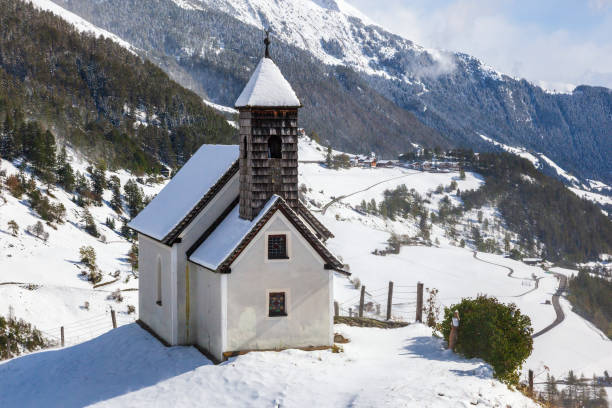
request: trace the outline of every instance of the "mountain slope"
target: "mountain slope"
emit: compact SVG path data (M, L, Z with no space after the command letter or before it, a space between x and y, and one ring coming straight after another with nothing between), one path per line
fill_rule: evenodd
M10 0L0 3L0 77L4 86L0 89L0 120L4 125L0 135L0 154L11 158L11 151L21 138L27 137L19 126L35 119L43 127L95 158L104 158L110 165L142 171L158 170L161 161L172 166L180 164L205 141L224 143L230 142L237 131L211 108L207 107L196 94L183 88L169 78L162 70L111 40L79 32L67 22L47 12L42 12L20 1Z
M248 76L243 70L253 67L261 53L261 28L270 27L282 43L275 42L273 53L302 98L306 96L303 120L306 128L317 131L339 148L356 147L362 151L374 150L392 156L410 147L406 140L432 146L438 144L468 145L478 148L492 148L477 135L483 133L500 142L537 150L579 177L612 181L612 169L605 152L612 151L612 94L608 89L580 86L571 94L550 94L528 82L497 73L471 56L422 48L377 26L362 21L347 9L341 0L284 0L281 8L273 0L193 0L144 2L140 0L93 2L85 0L55 0L60 4L145 50L156 62L184 84L218 103L231 105ZM424 124L437 130L443 137L420 133L418 121L405 122L406 112L413 114Z

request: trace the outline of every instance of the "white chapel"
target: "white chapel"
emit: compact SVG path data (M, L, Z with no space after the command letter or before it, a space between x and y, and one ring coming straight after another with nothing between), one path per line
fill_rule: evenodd
M128 225L139 233L139 310L141 323L169 345L194 345L218 362L247 351L330 347L333 343L333 271L344 273L342 264L329 252L323 242L333 235L311 214L298 198L298 110L301 104L290 84L270 57L266 38L266 52L235 104L240 119L239 146L203 145L141 213Z

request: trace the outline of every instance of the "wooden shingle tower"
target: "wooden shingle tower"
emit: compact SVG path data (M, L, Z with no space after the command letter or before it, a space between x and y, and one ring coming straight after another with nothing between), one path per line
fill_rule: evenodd
M265 46L265 54L235 104L239 111L240 135L240 217L252 221L274 193L281 196L293 210L298 210L298 145L297 141L298 111L301 104L291 86L271 59L269 52L269 37L266 31Z

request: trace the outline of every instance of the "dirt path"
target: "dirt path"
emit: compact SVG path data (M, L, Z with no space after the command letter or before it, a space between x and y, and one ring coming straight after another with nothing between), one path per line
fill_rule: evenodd
M404 175L391 178L378 182L368 187L361 190L356 191L352 193L335 198L323 206L321 210L321 214L325 214L326 210L332 205L337 202L340 202L341 200L360 193L368 190L381 184L394 180L410 176L421 173L419 172L413 172L415 173L404 174Z

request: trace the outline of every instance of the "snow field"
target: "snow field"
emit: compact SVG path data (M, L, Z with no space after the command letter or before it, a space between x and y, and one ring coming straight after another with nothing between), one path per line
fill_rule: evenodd
M336 326L336 330L351 341L343 346L344 352L336 354L326 351L303 352L298 350L252 353L234 358L218 366L213 365L192 347L166 348L133 323L119 328L90 341L73 347L36 353L20 358L0 363L0 390L13 390L0 393L0 406L31 407L45 401L46 406L79 407L85 405L104 407L142 406L159 407L222 406L241 407L262 406L285 407L393 406L414 407L485 406L538 407L533 402L493 379L490 367L478 360L465 360L443 349L441 341L432 337L430 329L418 324L391 330ZM71 373L65 376L57 373Z
M134 321L138 313L127 315L127 305L138 306L138 282L133 276L126 256L132 245L118 234L121 224L116 213L108 205L112 192L105 190L103 207L88 206L99 231L108 241L104 243L80 229L82 209L71 201L72 196L55 187L50 198L51 202L61 202L66 208L65 224L57 225L57 231L45 224L45 229L49 234L49 240L45 242L27 233L24 229L42 219L30 209L25 195L19 201L4 189L1 193L6 202L0 199L0 314L6 315L11 307L16 317L24 319L43 331L52 340L59 338L59 326L65 326L66 340L69 344L89 339L111 329L110 308L115 308L119 325ZM90 244L95 250L97 258L96 262L103 274L102 283L114 281L113 273L119 271L118 281L95 289L92 284L79 274L85 268L80 264L79 247ZM90 164L69 149L73 169L86 175L86 167ZM117 172L107 172L107 177L117 174L123 186L133 176L122 170ZM18 173L18 169L10 162L2 160L0 166L9 175ZM20 229L17 237L13 237L8 230L7 222L15 219ZM122 290L123 302L119 303L107 298L110 293L118 289ZM140 185L147 195L156 194L162 186ZM115 218L116 231L112 231L103 224L107 217ZM89 309L85 308L85 302L89 302ZM2 284L16 282L21 284Z
M447 186L455 178L461 190L478 188L483 182L479 175L467 173L464 181L458 179L456 174L414 172L398 168L331 170L317 164L300 164L300 181L312 190L305 195L320 205L328 204L332 198L350 194L367 188L382 181L383 183L343 199L330 206L324 215L312 208L313 213L336 235L326 243L331 251L350 266L352 277L366 286L366 303L370 301L381 304L381 314L386 314L386 288L390 280L402 291L413 292L417 282L423 282L426 288L437 288L439 304L449 306L466 297L474 297L480 294L494 296L504 303L515 302L521 311L530 317L535 333L555 321L556 315L550 301L558 286L557 277L540 269L499 255L480 253L477 260L469 247L461 248L451 245L442 228L432 227L432 240L439 239L441 247L404 246L398 255L377 256L370 253L375 249L384 249L391 233L414 235L418 232L418 221L409 219L397 221L384 220L380 217L358 213L352 209L363 200L382 201L384 189L392 189L402 184L415 189L424 197L440 184ZM525 373L529 368L539 374L545 364L557 378L565 376L570 369L590 377L594 373L601 375L612 368L612 342L591 324L574 313L566 300L561 301L566 317L565 321L551 331L534 340L534 351L523 367ZM460 222L468 236L471 225L477 225L477 212L481 211L490 224L501 221L501 231L480 229L484 238L492 237L502 244L506 231L497 208L485 207L468 212ZM337 274L334 288L336 300L341 304L342 314L348 314L348 307L357 310L360 294L349 280ZM414 321L416 293L398 294L393 302L393 318L409 321ZM440 199L447 194L456 206L458 198L453 193L431 194L429 211L436 211ZM300 144L300 155L304 144L310 153L316 150L316 143L306 138L306 143ZM462 226L458 224L457 231L462 234ZM507 276L510 272L507 268L513 268L512 277ZM577 271L563 270L569 275ZM534 275L539 287L535 289ZM493 265L482 261L491 262L502 266ZM555 267L554 272L563 272Z

